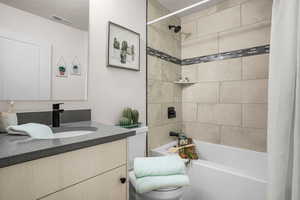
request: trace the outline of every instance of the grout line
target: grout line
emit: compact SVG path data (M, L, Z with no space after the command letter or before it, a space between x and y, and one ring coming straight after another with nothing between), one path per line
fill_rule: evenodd
M239 4L240 8L240 27L242 27L242 6L243 5Z
M260 128L248 127L244 127L233 125L221 124L211 123L207 123L196 121L183 121L184 124L193 124L208 125L217 126L221 128L224 127L229 127L236 128L247 129L262 130L267 130L267 128Z
M244 122L244 117L243 119L244 114L243 116L244 112L244 104L241 104L241 126L240 124L241 128L243 128Z
M219 88L218 95L218 104L221 104L221 92L222 82L219 82L219 85L218 88L219 86L218 90Z

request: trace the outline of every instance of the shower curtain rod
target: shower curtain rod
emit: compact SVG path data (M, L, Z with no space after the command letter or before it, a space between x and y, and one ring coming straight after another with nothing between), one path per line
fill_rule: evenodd
M191 9L195 7L199 6L208 2L212 0L203 0L203 1L196 3L192 5L176 11L172 13L168 14L157 19L151 21L147 23L147 25L151 25L152 24L160 21L175 15Z

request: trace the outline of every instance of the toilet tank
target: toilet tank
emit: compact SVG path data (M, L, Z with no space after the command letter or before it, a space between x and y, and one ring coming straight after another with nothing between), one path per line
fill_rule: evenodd
M144 126L137 128L133 129L131 129L136 131L136 135L134 136L129 137L127 141L128 141L128 169L131 170L133 169L133 162L136 157L145 157L146 155L147 144L146 143L147 137L148 127Z

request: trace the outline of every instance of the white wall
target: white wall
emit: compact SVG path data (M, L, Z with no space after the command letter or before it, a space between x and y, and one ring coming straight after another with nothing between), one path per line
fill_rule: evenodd
M126 106L130 106L139 110L141 115L141 120L145 121L146 111L146 0L110 0L108 1L90 0L90 73L89 100L90 100L93 112L92 118L96 121L107 123L115 123L119 117L121 110ZM141 34L141 71L137 72L121 69L107 67L107 50L108 20L129 28Z
M88 101L65 101L64 109L78 109L91 108L93 120L105 123L112 124L116 123L119 117L121 110L126 106L134 107L140 111L141 121L145 122L146 114L146 0L112 0L106 1L90 0L90 47L88 85L89 85L88 94ZM107 67L107 34L108 20L129 28L141 34L141 72L137 72L120 69L110 68ZM29 111L50 110L53 102L16 102L16 111ZM0 102L0 111L7 110L7 102ZM11 21L8 25L12 23Z

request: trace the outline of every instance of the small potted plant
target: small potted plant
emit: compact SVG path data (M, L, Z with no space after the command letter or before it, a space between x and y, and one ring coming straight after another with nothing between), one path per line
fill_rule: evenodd
M74 65L73 68L73 73L75 74L79 74L79 69L78 65Z
M63 66L59 66L58 70L59 68L59 74L62 76L64 76L66 71L66 68Z

